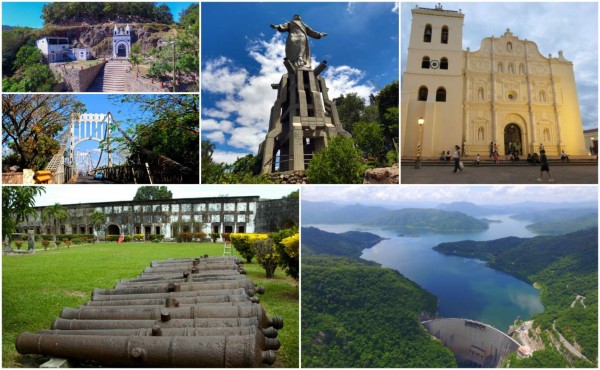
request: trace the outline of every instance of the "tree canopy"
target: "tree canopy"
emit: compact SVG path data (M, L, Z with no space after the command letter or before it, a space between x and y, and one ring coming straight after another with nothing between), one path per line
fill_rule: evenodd
M173 22L173 16L167 4L151 2L54 2L43 5L41 17L46 25L51 24L62 25L85 22L90 23L96 23L112 21L115 22L153 22L169 24Z
M83 110L83 105L72 95L41 94L37 95L25 94L21 95L11 94L3 94L2 99L2 144L10 149L12 153L7 156L3 157L3 167L17 165L21 168L43 169L61 146L56 137L69 124L71 113Z
M167 200L172 199L172 192L165 186L142 186L138 188L138 189L133 199L134 201L157 200Z
M14 233L18 225L37 213L33 208L35 205L35 197L45 192L45 187L41 186L2 186L2 231L4 239L10 238L10 234Z

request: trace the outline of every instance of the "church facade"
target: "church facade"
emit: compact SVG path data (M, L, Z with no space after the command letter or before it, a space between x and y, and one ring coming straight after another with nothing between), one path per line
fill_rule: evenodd
M421 129L421 157L438 157L442 150L452 152L455 145L461 146L468 157L480 154L483 159L488 157L491 142L495 144L501 157L517 149L524 156L545 149L548 156L559 156L562 150L571 155L586 155L588 151L585 143L572 63L559 50L558 57L541 55L535 42L520 39L508 30L500 37L485 37L478 51L462 50L462 33L464 14L458 11L444 10L440 5L433 9L419 7L412 9L412 22L406 69L402 80L401 111L402 156L417 157Z

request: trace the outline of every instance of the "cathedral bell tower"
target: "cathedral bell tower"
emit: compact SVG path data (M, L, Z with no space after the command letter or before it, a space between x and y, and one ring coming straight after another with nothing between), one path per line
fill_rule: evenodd
M408 157L416 157L418 148L419 120L422 119L421 157L437 157L441 151L453 150L454 145L463 146L463 85L464 53L462 49L462 34L464 15L461 11L444 10L440 4L432 8L412 8L412 21L406 68L402 81L401 96L402 111L401 124L402 155Z

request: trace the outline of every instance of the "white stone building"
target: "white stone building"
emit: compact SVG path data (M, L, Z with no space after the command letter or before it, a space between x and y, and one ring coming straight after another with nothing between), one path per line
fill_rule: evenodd
M125 28L119 28L116 24L113 33L113 58L128 58L130 54L131 44L131 31L128 23Z
M539 151L541 144L549 156L557 156L564 150L571 155L585 155L589 150L585 143L572 63L559 50L558 57L541 55L535 42L520 39L508 30L500 37L485 37L478 51L462 50L463 12L444 10L440 5L432 9L419 7L412 9L412 22L406 69L402 81L401 108L401 125L402 155L408 157L417 156L419 118L423 118L422 133L422 157L438 157L441 151L453 150L454 144L463 147L466 155L474 156L479 153L484 158L488 157L490 142L496 143L500 154L505 155L517 145L523 155Z
M92 49L84 47L81 45L75 48L70 48L70 44L68 38L64 37L50 37L46 36L36 41L37 48L41 50L42 53L49 63L64 62L75 60L87 60L92 59Z

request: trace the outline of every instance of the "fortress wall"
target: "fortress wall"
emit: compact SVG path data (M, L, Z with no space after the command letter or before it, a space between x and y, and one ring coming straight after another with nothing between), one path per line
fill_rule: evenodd
M422 323L424 327L454 353L459 362L470 362L482 367L498 367L507 355L517 350L520 345L515 341L504 333L488 325L471 320L452 318L427 321Z
M299 225L299 202L297 198L284 198L286 199L261 200L258 202L256 214L256 228L255 232L260 233L277 231L283 228L289 227L291 222L292 223L297 226Z

